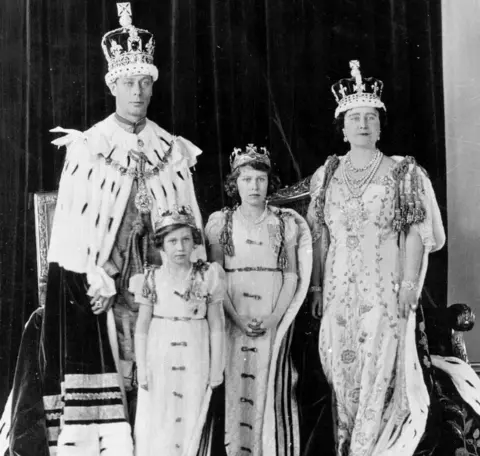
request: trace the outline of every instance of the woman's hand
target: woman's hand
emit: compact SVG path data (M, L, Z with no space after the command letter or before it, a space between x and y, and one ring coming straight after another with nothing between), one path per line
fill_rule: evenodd
M317 319L321 319L322 318L323 310L323 292L321 291L316 291L312 293L310 304L311 312L312 316Z
M416 289L409 289L402 286L399 291L399 308L400 316L407 319L411 311L415 312L418 306L418 302L417 293Z
M263 324L261 320L257 321L255 318L251 319L250 317L238 315L235 319L235 324L248 336L253 338L262 336L265 334L266 330L260 326Z
M93 314L98 315L106 311L110 308L113 303L113 296L111 297L107 297L101 296L98 292L91 300L90 302L92 309Z

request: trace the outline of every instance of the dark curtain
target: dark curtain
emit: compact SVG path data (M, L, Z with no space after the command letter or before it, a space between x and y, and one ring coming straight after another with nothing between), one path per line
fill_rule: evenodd
M148 116L168 130L192 140L204 151L195 172L198 197L204 216L228 203L222 190L231 148L251 142L268 147L284 185L312 174L330 153L345 153L345 144L335 135L332 123L335 104L329 86L339 78L349 76L348 60L360 59L364 76L376 76L385 82L384 96L390 121L382 136L380 148L387 154L414 155L430 174L442 209L446 206L446 186L442 86L440 1L424 0L241 0L138 0L132 1L133 23L154 33L156 40L156 63L160 72ZM1 134L0 203L1 224L0 243L0 409L4 403L11 385L23 325L37 305L35 242L32 194L40 190L55 190L65 153L50 145L53 136L48 130L58 125L84 130L114 110L114 101L103 81L106 68L99 41L105 32L118 26L115 0L2 0L0 7L0 130ZM445 251L433 256L427 282L430 297L439 305L445 305L447 255Z

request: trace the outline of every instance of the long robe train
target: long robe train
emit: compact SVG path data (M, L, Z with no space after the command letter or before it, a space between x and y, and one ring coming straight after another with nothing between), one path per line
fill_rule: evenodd
M52 455L59 454L90 456L98 455L101 450L103 455L132 455L133 451L130 427L126 418L121 391L108 337L106 313L96 317L91 311L89 299L85 292L87 285L85 275L66 271L53 262L49 270L46 307L34 313L26 327L20 351L12 394L12 414L10 434L10 450L24 456Z

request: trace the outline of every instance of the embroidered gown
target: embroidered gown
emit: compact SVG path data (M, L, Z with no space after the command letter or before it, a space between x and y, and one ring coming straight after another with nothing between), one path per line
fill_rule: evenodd
M222 305L224 293L222 268L214 262L203 272L196 273L195 289L204 299L191 298L188 302L178 295L185 292L189 285L189 275L182 281L173 278L163 266L154 270L154 280L157 299L154 305L150 299L142 296L143 283L138 283L135 292L136 301L142 305L153 306L153 317L150 324L147 342L147 370L148 392L139 387L135 432L135 456L179 455L196 454L196 448L191 447L197 445L204 424L201 411L205 406L205 398L209 397L206 393L209 380L210 364L209 325L206 318L207 306L214 305Z
M396 286L399 280L399 258L398 233L393 230L395 183L391 168L385 176L376 177L368 186L364 194L358 198L353 198L342 178L340 163L326 191L324 215L330 238L330 243L324 271L323 314L319 338L319 352L324 371L333 389L337 452L339 456L370 456L374 454L375 445L389 417L389 405L394 389L400 329L398 297ZM309 207L308 218L315 240L317 236L317 221L313 202L323 178L323 166L312 178L312 202ZM417 229L427 250L433 245L433 235L429 223L431 215L427 214L427 220L411 228ZM424 192L419 192L424 207L430 207L425 201ZM423 183L428 179L422 174Z
M248 337L227 318L226 322L227 340L227 351L225 377L226 400L225 407L225 446L228 456L247 454L254 456L262 456L262 430L272 347L275 337L275 330L268 330L264 336L256 338ZM239 315L260 319L271 314L274 309L283 283L281 270L278 268L279 222L278 218L268 206L262 216L254 222L248 222L237 208L232 214L232 238L235 256L225 256L225 266L228 296ZM210 217L205 230L210 244L219 244L221 233L225 224L225 212L216 212ZM293 217L287 217L285 221L285 245L295 245L297 241L297 226Z

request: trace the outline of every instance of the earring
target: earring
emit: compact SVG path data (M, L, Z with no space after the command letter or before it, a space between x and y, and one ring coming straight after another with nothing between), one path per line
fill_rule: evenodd
M346 142L348 142L348 139L345 133L345 130L342 130L342 131L344 135L343 141Z

